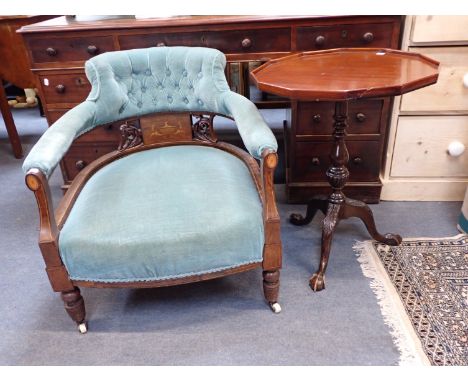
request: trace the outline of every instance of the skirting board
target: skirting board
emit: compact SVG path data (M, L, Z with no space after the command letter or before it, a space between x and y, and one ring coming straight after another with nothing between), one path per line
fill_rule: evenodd
M381 196L381 200L390 201L463 201L466 190L468 186L468 180L447 180L441 181L440 179L434 180L410 179L382 179L383 186Z

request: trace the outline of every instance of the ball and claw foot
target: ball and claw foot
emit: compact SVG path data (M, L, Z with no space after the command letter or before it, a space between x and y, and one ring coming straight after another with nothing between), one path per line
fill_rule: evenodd
M306 218L302 215L298 213L292 213L290 216L289 221L294 225L298 226L305 225L308 223Z
M78 325L78 329L81 334L83 334L87 333L87 326L86 322L84 322Z
M315 273L311 278L309 284L311 288L314 292L317 292L322 290L325 289L325 279L324 275Z
M385 239L383 242L385 244L391 246L396 246L400 245L402 241L402 237L400 235L396 234L386 234L384 235Z
M277 303L271 303L269 304L272 311L276 314L280 313L282 309L279 303L275 302Z

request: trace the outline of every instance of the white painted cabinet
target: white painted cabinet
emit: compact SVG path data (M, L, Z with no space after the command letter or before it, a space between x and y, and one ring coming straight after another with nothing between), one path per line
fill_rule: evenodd
M382 200L462 200L468 183L468 16L407 16L401 49L423 54L440 62L440 72L437 84L395 98L388 145L385 169L382 177L383 185Z

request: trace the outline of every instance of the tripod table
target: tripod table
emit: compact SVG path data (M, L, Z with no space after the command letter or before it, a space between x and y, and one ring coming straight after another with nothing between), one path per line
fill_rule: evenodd
M377 230L372 212L368 206L363 202L347 198L343 192L349 173L347 167L349 156L345 141L348 115L348 101L366 98L373 98L400 95L436 83L438 78L438 62L420 54L388 49L368 48L341 48L336 49L298 53L269 61L251 72L251 77L260 90L301 101L335 101L335 108L333 128L333 141L330 157L331 164L325 174L332 190L327 200L314 199L308 202L306 216L295 214L290 215L290 223L297 225L305 225L310 223L317 210L321 210L325 215L322 226L321 256L319 270L310 279L310 286L315 292L325 288L324 274L326 270L334 231L339 221L352 217L358 217L363 221L369 233L373 239L388 245L399 245L403 239L397 234L380 234Z

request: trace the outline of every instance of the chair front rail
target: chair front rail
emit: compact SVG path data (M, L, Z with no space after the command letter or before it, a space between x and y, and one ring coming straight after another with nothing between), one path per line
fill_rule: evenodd
M187 284L195 282L205 281L234 274L239 273L258 268L262 266L262 262L257 262L255 263L247 264L231 268L225 270L184 277L149 281L121 282L104 282L84 281L74 280L73 284L79 287L102 288L151 288Z

